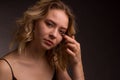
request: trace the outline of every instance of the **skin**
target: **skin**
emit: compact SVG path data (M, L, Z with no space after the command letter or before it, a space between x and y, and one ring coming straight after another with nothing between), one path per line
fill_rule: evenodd
M68 18L64 11L60 10L54 10L54 9L49 11L47 16L43 19L36 22L34 27L34 40L26 47L25 51L26 55L22 54L18 54L17 50L10 52L7 56L3 57L8 60L11 65L12 66L15 77L19 80L51 80L53 76L54 72L54 69L50 67L48 63L44 54L45 54L46 50L48 50L56 46L61 42L63 38L66 40L66 51L71 57L71 63L73 71L73 75L72 78L69 76L66 70L65 71L61 70L58 66L57 73L57 80L84 80L82 65L81 58L80 45L74 38L74 36L70 37L66 35L63 35L66 31L68 27ZM12 78L10 69L7 63L1 60L0 63L0 80L9 80Z
M34 43L36 46L37 44L39 49L39 47L41 48L45 51L50 49L54 47L59 44L62 40L63 38L62 34L66 32L68 27L68 18L67 16L63 11L59 10L52 10L48 12L50 13L46 16L47 17L41 20L38 20L36 23L34 33L35 33L34 36L35 36L33 41L31 42ZM51 44L49 45L44 44L47 43L47 39L48 40L52 42L52 46Z

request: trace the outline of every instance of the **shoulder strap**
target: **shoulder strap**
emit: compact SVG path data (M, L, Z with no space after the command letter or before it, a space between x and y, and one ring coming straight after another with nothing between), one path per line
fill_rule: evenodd
M4 58L0 58L0 60L3 60L7 63L11 70L12 76L13 79L14 77L14 75L13 70L9 62Z

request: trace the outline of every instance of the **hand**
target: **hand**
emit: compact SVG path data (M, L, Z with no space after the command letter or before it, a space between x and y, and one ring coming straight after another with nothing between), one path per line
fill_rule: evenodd
M62 36L64 37L66 44L66 51L70 56L70 62L72 70L72 80L85 80L84 75L82 64L81 56L81 52L80 43L79 43L76 41L74 36L70 37L66 35Z
M65 49L66 47L66 51L70 56L70 62L72 62L72 64L77 64L81 62L81 54L80 43L79 43L76 41L74 36L71 37L67 35L63 35L63 36L65 40L66 44Z

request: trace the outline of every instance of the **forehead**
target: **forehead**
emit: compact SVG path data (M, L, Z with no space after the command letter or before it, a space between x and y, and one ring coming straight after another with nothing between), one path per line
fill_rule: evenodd
M69 24L68 19L68 17L64 10L54 9L50 9L52 10L49 10L47 15L46 18L51 20L54 21L57 25L61 26L68 27L68 22Z

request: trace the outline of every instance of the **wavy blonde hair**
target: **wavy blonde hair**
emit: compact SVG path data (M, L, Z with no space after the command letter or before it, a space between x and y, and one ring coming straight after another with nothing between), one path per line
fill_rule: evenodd
M43 1L38 1L36 4L29 8L24 12L23 17L17 20L16 23L17 21L17 26L19 26L19 28L15 36L15 38L13 42L13 43L17 42L18 44L18 49L19 53L22 53L22 50L23 52L27 44L33 40L34 39L33 37L33 33L35 22L36 20L45 18L45 17L47 14L49 10L54 9L59 9L64 11L67 15L69 19L68 29L67 30L66 34L69 36L71 36L75 34L75 21L74 16L72 12L68 6L66 4L59 0L41 0ZM65 69L67 67L69 55L65 54L65 52L63 52L64 48L64 39L59 45L52 49L46 52L46 56L50 64L50 65L54 65L55 61L54 57L56 57L58 65L63 69Z

